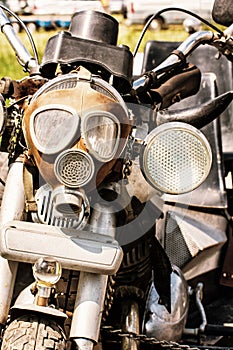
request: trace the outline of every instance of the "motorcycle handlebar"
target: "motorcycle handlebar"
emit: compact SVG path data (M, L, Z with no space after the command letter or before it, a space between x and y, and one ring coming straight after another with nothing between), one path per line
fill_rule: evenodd
M200 45L207 43L216 47L232 61L233 45L233 39L228 37L233 33L233 24L228 28L226 29L222 38L216 33L209 31L202 31L191 34L173 53L159 65L150 71L158 75L164 73L180 65L192 52L196 48ZM148 76L143 76L134 81L133 86L134 90L138 93L145 90L147 86L148 82ZM225 48L226 39L228 46Z
M201 44L208 43L215 46L232 61L233 43L233 39L228 40L226 48L224 45L224 39L231 36L233 32L233 24L223 32L223 36L221 39L218 34L208 31L202 31L194 33L187 38L177 49L174 53L171 53L171 55L159 65L152 70L152 72L158 75L166 72L175 67L180 65L193 50ZM32 57L18 37L10 21L0 6L0 26L8 41L15 52L20 64L31 74L37 74L39 71L39 65L36 59ZM148 77L143 76L133 82L133 89L138 93L145 90L148 83ZM223 48L223 47L225 47L225 52Z
M0 26L2 31L5 35L12 48L13 48L15 52L19 62L25 69L27 71L31 73L38 72L38 64L36 60L32 57L18 37L10 21L2 9L1 7L0 10Z

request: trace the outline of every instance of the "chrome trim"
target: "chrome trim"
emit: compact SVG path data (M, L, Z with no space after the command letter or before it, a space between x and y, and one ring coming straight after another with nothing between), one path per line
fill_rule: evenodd
M160 303L160 298L158 293L154 286L152 282L150 289L147 299L145 309L143 330L148 337L154 337L159 340L171 341L180 341L187 319L189 303L189 291L187 283L183 276L181 270L177 267L173 265L173 270L171 276L171 313L169 313L164 305Z
M103 312L108 278L109 277L105 275L101 275L85 272L81 272L79 278L78 288L76 298L75 305L73 313L71 327L70 332L70 336L76 344L78 346L77 349L89 350L93 349L93 342L97 343L98 342L100 326Z

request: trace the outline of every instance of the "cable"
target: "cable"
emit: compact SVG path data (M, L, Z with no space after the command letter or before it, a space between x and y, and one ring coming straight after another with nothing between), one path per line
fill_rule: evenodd
M18 16L12 11L6 7L4 5L0 4L0 7L5 11L8 13L17 20L24 29L27 35L31 45L36 62L39 66L39 62L38 53L35 44L35 43L32 36L30 32L24 23L20 18L19 16Z
M224 34L221 30L214 25L209 22L198 15L188 10L187 10L180 8L173 7L169 7L157 12L148 20L143 29L137 43L133 53L134 58L136 55L142 40L145 34L145 33L153 20L157 17L166 12L173 11L178 11L183 12L192 16L198 19L205 24L223 36Z

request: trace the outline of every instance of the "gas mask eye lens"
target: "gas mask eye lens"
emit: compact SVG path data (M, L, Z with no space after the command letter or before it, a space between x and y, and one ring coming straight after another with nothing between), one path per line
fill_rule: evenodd
M50 105L41 107L35 110L30 119L30 130L33 142L39 151L45 154L54 154L59 152L70 146L72 142L77 135L79 123L79 118L75 110L66 106L60 105Z
M90 153L98 160L102 162L112 160L117 151L120 137L120 124L117 118L112 114L108 112L104 111L95 111L90 113L86 114L82 120L81 130L83 138Z

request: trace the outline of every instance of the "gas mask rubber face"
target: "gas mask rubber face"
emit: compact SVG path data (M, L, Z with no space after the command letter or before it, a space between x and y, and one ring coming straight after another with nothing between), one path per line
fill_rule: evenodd
M38 90L32 99L30 105L26 108L23 123L24 133L27 144L43 179L54 188L61 185L71 188L85 187L85 191L89 191L102 182L109 173L124 149L131 128L126 106L118 92L110 85L101 79L97 78L86 79L80 79L76 73L66 75L55 78Z

